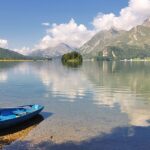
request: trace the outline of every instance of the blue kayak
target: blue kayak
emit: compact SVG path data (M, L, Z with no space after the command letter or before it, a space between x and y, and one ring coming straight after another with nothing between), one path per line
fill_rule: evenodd
M0 129L7 128L23 122L28 120L39 114L44 108L44 106L38 105L26 105L24 106L20 106L16 108L8 108L0 109Z

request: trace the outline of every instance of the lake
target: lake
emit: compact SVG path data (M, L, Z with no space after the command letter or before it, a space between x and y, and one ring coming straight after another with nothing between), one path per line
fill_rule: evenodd
M124 150L150 150L150 63L148 62L83 62L83 65L77 68L71 68L64 66L58 61L42 62L25 62L19 63L11 62L0 62L0 107L10 107L29 104L40 104L45 106L45 108L41 114L44 118L39 124L32 128L24 138L20 140L19 139L8 146L4 149L40 149L44 150L48 149L57 150Z

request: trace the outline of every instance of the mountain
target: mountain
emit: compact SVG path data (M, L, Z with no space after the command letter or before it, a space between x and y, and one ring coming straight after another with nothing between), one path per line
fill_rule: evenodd
M150 18L149 18L145 20L143 24L143 26L150 27Z
M35 57L39 57L48 58L57 57L61 56L66 53L71 52L75 49L73 48L72 48L66 44L62 43L54 47L46 48L48 49L37 50L33 51L30 55L30 56Z
M27 57L23 55L13 51L7 49L1 48L0 49L0 59L27 59Z
M121 31L114 29L113 29L106 31L102 31L98 33L89 41L83 45L80 49L80 51L84 57L89 58L101 58L120 59L126 59L137 58L150 57L150 19L148 19L144 21L144 23L133 28L129 31Z
M80 49L80 50L83 55L88 55L95 56L99 53L98 52L104 49L111 44L112 39L113 39L121 34L123 34L121 33L125 31L119 31L115 29L111 28L113 29L101 31L95 35L92 39L83 45Z

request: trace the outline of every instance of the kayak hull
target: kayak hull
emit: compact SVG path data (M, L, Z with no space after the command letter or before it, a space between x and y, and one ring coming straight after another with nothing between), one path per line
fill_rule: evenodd
M37 105L30 105L26 106L21 106L17 108L11 108L1 109L0 112L0 130L6 128L8 128L21 123L26 121L34 117L40 113L44 108L43 106Z

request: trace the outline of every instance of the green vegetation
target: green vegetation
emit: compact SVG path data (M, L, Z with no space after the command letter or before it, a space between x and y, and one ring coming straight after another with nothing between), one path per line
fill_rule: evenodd
M1 48L0 49L0 61L35 61L39 60L44 61L48 61L52 60L52 58L48 58L38 57L25 56L21 54L7 49Z
M6 49L0 48L0 60L5 60L3 61L12 60L25 60L29 59L29 58L23 55L13 51Z
M142 49L138 47L134 46L132 46L122 45L122 47L112 46L107 47L107 56L104 57L103 55L103 51L99 52L97 58L96 56L97 60L125 60L125 59L129 60L133 59L131 60L148 60L148 59L150 56L150 46L149 48L147 47Z
M76 67L82 64L82 55L77 52L73 51L75 52L71 52L63 55L61 60L63 64L68 66L75 67Z

